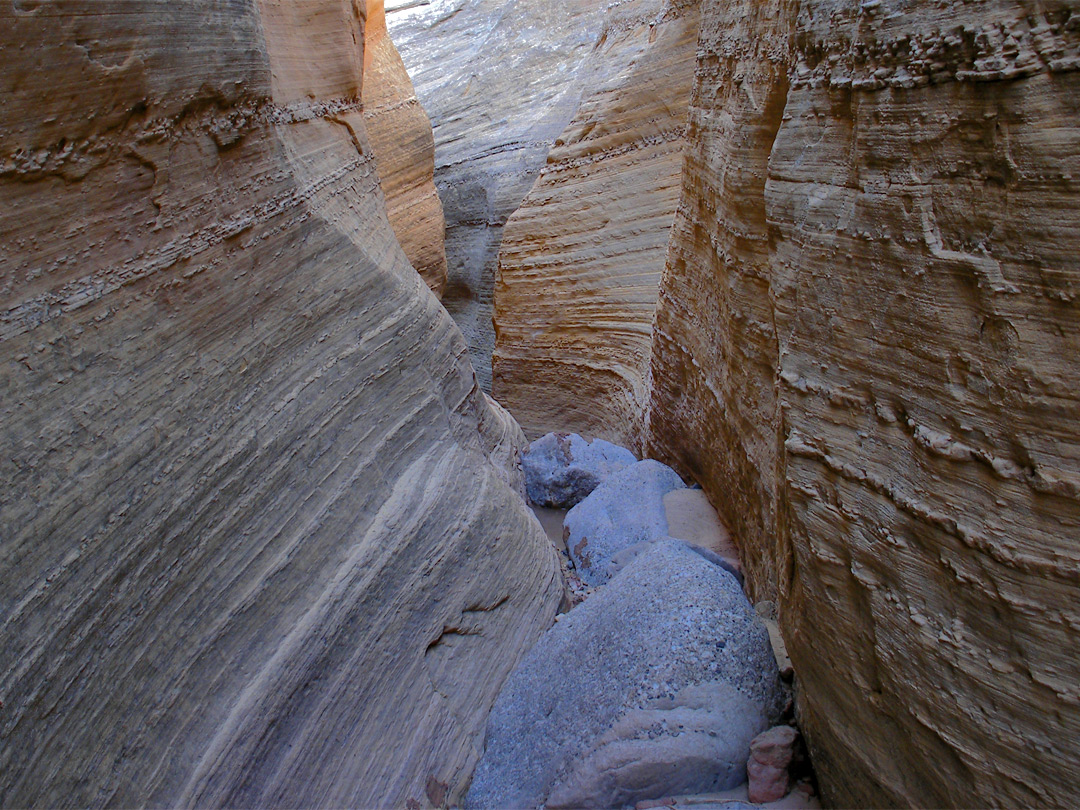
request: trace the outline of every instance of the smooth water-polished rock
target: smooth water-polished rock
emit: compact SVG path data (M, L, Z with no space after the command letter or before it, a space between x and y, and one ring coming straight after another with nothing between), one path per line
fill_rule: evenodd
M73 0L62 3L5 3L0 11L0 605L0 806L397 807L436 794L457 802L478 757L486 712L515 663L552 622L561 593L557 561L545 536L510 485L521 431L483 399L459 332L406 260L386 216L361 109L362 5L336 0L263 1Z
M550 433L530 443L522 454L521 461L524 472L529 500L539 506L564 509L573 507L613 475L637 462L637 458L628 450L601 439L588 442L576 434Z
M444 242L445 225L442 207L434 182L434 142L430 122L417 98L405 67L387 32L383 0L367 0L364 34L364 78L362 92L364 120L386 202L387 216L409 261L436 295L441 295L446 284L447 270Z
M640 555L648 551L652 544L659 542L668 542L681 543L713 564L718 566L729 572L739 583L741 587L744 583L744 578L738 563L720 555L708 548L669 536L663 536L640 542L622 549L611 556L607 569L609 576L614 577ZM763 622L768 630L768 622Z
M744 783L751 739L774 723L786 700L769 645L768 637L734 578L679 541L657 542L600 590L561 618L528 654L502 689L489 718L484 752L465 801L470 808L619 807L638 801L677 794L723 790Z
M678 474L658 461L647 459L626 468L608 479L576 506L568 512L564 521L564 532L569 553L581 580L591 585L603 584L611 577L610 564L618 553L633 546L665 538L669 535L663 500L665 494L685 486Z

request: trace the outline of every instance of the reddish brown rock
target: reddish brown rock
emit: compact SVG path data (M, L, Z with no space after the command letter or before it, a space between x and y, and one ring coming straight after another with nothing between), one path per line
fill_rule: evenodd
M748 795L751 802L760 803L776 801L787 795L790 784L788 769L794 757L796 744L798 740L798 732L790 726L776 726L754 737L750 744L750 754L747 764L748 786Z

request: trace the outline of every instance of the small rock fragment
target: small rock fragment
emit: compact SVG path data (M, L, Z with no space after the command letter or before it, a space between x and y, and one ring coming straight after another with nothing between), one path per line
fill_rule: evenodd
M754 738L750 745L750 756L747 765L749 797L751 801L759 803L779 800L788 793L789 785L788 768L794 756L798 733L793 727L784 725L773 727Z
M766 626L775 658L782 678L790 683L794 675L793 666L778 624L776 607L773 602L764 601L756 604L755 609L762 623Z

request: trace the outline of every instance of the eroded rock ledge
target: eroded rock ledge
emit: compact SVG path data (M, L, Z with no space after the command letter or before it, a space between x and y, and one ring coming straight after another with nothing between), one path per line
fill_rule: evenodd
M615 143L629 144L672 129L676 135L660 143L648 141L636 145L622 161L647 160L650 172L660 171L678 152L685 107L678 95L688 92L693 33L697 3L684 0L624 0L615 4L583 0L557 3L544 0L435 0L431 3L391 6L386 21L435 130L436 178L447 221L446 244L449 279L443 301L466 337L482 388L492 390L491 366L495 337L492 325L496 271L504 224L520 205L544 167L549 151L582 107L583 98L625 113L621 132L576 143L568 142L562 159L571 159ZM611 397L618 401L632 385L641 361L640 334L628 336L624 352L636 366L623 372L630 381ZM638 74L672 105L666 110L638 80L624 81L630 71ZM650 310L658 267L649 267L642 282ZM674 195L673 175L656 193L661 201ZM663 32L663 41L653 53L649 41ZM671 43L688 37L685 54ZM576 424L566 421L549 425L539 432ZM617 295L611 283L597 294ZM628 237L619 252L633 252ZM642 240L656 250L656 238ZM658 219L670 218L670 205ZM642 178L640 189L652 183Z

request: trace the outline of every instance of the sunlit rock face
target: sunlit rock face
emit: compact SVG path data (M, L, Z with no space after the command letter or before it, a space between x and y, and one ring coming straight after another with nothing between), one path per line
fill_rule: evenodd
M633 29L647 33L666 7L662 0L631 0L615 4L584 0L434 0L429 4L391 3L387 15L389 30L435 129L435 177L445 211L448 284L442 300L466 337L482 388L491 389L493 292L499 249L505 223L522 202L543 167L549 150L577 112L581 101L631 66L621 58L630 51L617 46Z
M538 180L504 229L495 290L494 395L513 413L531 438L553 430L569 430L639 449L654 308L680 189L688 103L694 72L700 3L663 4L649 23L621 28L605 41L602 50L611 72L588 89L577 114L555 143Z
M462 337L406 259L387 220L360 107L364 8L337 0L278 2L20 2L0 9L0 380L3 386L0 518L0 806L386 806L458 800L478 755L486 711L516 660L551 622L561 590L551 547L515 491L521 477L507 466L523 437L510 419L490 407L476 385Z
M1069 4L882 2L708 2L704 8L682 198L657 314L649 450L701 482L739 539L755 595L779 597L782 624L799 682L799 711L827 801L846 806L1051 806L1072 804L1080 759L1080 620L1078 584L1080 513L1078 264L1080 147L1080 21Z
M416 96L405 67L387 33L383 0L369 0L365 30L362 98L365 124L374 155L389 220L408 259L436 295L441 295L446 283L446 260L443 241L445 226L441 204L434 182L434 141L430 123Z

